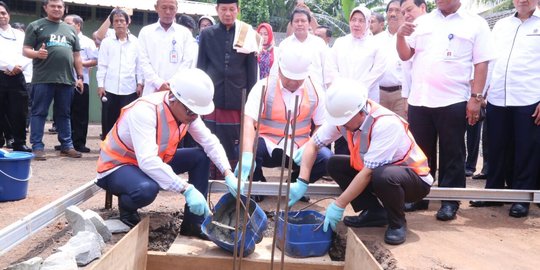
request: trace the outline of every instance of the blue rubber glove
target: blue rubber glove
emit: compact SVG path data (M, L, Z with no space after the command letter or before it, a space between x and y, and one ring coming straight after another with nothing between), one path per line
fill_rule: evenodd
M293 161L299 166L301 166L301 161L303 153L305 149L305 143L303 146L298 149L297 150L294 154Z
M300 181L297 177L297 181L295 183L291 183L290 187L289 196L289 201L288 206L291 207L304 195L308 188L308 183L307 185L304 181Z
M236 198L237 194L237 189L238 179L232 174L228 174L225 178L225 182L227 186L230 193ZM244 181L241 182L240 190L240 194L244 195Z
M328 207L326 211L325 219L324 220L323 231L327 233L329 225L334 232L335 232L337 223L342 219L344 211L344 208L342 208L336 205L333 201Z
M184 195L190 211L194 214L199 216L204 215L204 217L206 217L210 215L210 210L207 203L205 198L194 186L190 184L183 194Z
M251 164L253 157L253 153L249 152L243 152L241 157L242 163L241 173L242 181L246 181L248 179L250 172L251 168ZM239 163L237 163L234 173L235 176L238 177L238 167Z

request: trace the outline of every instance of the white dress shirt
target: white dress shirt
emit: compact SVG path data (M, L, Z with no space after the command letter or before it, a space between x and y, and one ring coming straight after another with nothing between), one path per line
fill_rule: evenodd
M107 92L117 95L128 95L136 92L137 83L142 83L142 70L140 64L138 42L135 36L129 34L125 41L118 40L115 36L108 37L103 40L99 50L98 69L96 74L98 87L104 87Z
M162 27L159 22L143 27L139 34L140 60L144 75L145 81L143 95L153 93L176 74L179 69L195 67L198 50L198 46L190 31L186 28L178 24L174 23L166 30Z
M15 29L8 25L6 30L0 29L0 71L7 71L11 72L16 65L21 66L21 69L24 70L32 63L32 60L23 56L22 51L25 35L22 31Z
M308 37L303 42L296 38L295 33L282 41L279 46L285 50L291 46L302 46L302 50L307 54L313 55L311 56L312 62L310 68L310 75L315 85L320 85L324 87L327 82L325 81L324 74L326 55L329 49L325 42L320 38L312 34L308 34Z
M384 48L382 53L386 54L387 63L386 64L386 69L383 75L379 81L379 86L386 87L390 87L403 85L404 76L402 68L403 62L399 57L396 47L396 34L391 34L388 29L383 32L375 36L379 43L381 47L385 47Z
M155 106L147 102L138 102L118 120L118 135L121 141L130 149L134 149L135 154L140 168L143 172L159 184L160 187L167 190L171 189L178 191L185 189L188 183L179 177L168 164L164 163L158 155L158 146L156 140L148 138L156 138L156 130L157 122ZM190 124L188 131L195 140L201 145L208 156L221 172L231 168L225 152L216 136L211 133L199 116L197 119ZM97 178L101 179L122 166L120 166L103 173L98 173Z
M411 74L412 82L408 103L414 106L423 106L432 108L443 107L461 102L468 101L470 97L470 79L474 65L494 58L491 35L487 22L482 17L467 10L463 6L455 13L445 16L437 9L416 19L416 28L412 35L407 39L409 44L415 51Z
M85 36L81 32L78 34L81 51L80 52L81 59L82 61L86 61L90 60L97 59L97 54L96 56L97 49L93 40ZM91 69L87 67L83 67L83 83L85 84L89 84L89 69Z
M267 79L260 79L254 86L250 92L244 108L244 114L256 121L258 117L260 101L262 97L262 86L266 85ZM288 91L282 84L280 80L279 83L281 87L282 96L286 110L294 111L294 105L296 96L300 97L297 105L301 104L304 93L302 87L294 92ZM317 93L319 98L319 102L312 116L312 120L316 126L322 125L324 121L325 107L325 95L315 86L315 90ZM265 137L262 137L265 141L269 155L271 155L274 149L277 148L283 149L284 140L281 141L279 146L272 141ZM289 134L292 134L292 128L289 126ZM276 79L276 77L271 77L268 79ZM294 146L294 150L296 150L296 143ZM265 105L263 102L263 111Z
M494 25L493 32L496 49L498 56L494 66L493 74L487 96L488 102L496 106L524 106L534 104L540 101L540 10L536 9L530 18L522 22L519 18L512 16L500 20Z
M339 77L357 80L358 82L363 84L368 90L368 97L378 103L379 97L379 81L386 69L387 60L387 54L382 46L377 42L376 37L369 35L365 35L361 38L355 38L350 34L336 39L332 48L331 48L326 61L325 72L325 82L330 83L335 79Z
M405 130L403 123L396 117L380 117L374 124L371 134L371 140L369 146L363 158L364 166L368 168L373 169L402 160L408 152L411 146L411 140ZM326 121L317 131L312 137L319 147L329 144L343 136L336 126L330 124ZM426 176L419 176L430 186L433 182L433 177L429 174ZM364 121L359 130L369 128ZM358 130L352 136L359 136ZM368 103L368 110L371 108Z

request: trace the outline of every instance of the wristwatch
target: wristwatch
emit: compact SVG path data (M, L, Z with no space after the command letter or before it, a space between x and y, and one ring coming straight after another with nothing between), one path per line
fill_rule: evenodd
M83 75L77 75L77 79L79 80L83 80L84 76L83 78Z
M478 101L479 102L483 101L484 97L483 96L481 93L471 93L471 98L475 98L477 102Z

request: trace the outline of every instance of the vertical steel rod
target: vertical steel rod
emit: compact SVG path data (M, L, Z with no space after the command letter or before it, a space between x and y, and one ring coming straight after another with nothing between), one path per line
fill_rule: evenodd
M280 206L282 191L284 172L285 167L286 163L286 155L285 155L288 144L288 138L289 128L291 116L291 111L289 110L286 117L286 125L284 133L285 135L284 144L284 148L281 167L280 170L280 178L278 195L277 199L276 216L274 228L273 238L271 252L271 269L273 270L274 262L274 256L276 244L277 231L278 225Z
M297 113L299 98L297 95L295 98L295 103L294 112L292 120L292 124L290 152L289 158L288 169L287 185L286 190L284 219L283 232L283 249L281 255L281 270L285 269L284 268L284 258L286 246L287 229L288 221L289 206L288 206L290 187L292 171L293 155L294 149L295 137ZM284 156L286 156L286 148L284 148Z
M250 200L253 179L254 167L254 162L257 154L259 135L260 126L260 122L262 111L264 98L266 94L266 88L264 84L262 87L262 92L259 107L256 126L256 131L254 139L253 156L251 160L251 165L248 180L249 181L247 195L246 193L247 201L245 205L244 220L242 224L242 236L240 248L240 253L239 270L242 266L242 261L245 245L246 238L247 224L251 218L250 215L248 219L248 217L250 206L251 198Z
M237 255L239 226L240 214L240 204L241 196L237 195L236 200L236 214L235 235L234 240L233 263L233 270L237 269L236 268L236 261L238 254ZM246 98L246 89L242 89L242 94L240 122L240 135L239 144L240 154L243 150L243 135L242 137L244 126L244 122L243 124L244 116L244 110ZM241 169L238 169L238 176L237 187L241 186ZM238 168L241 168L242 165L242 159L240 158L238 162Z

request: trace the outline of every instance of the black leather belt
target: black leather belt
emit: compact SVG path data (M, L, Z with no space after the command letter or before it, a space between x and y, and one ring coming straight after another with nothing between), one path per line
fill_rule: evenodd
M384 91L390 92L394 92L402 89L402 86L400 85L396 85L398 86L394 86L388 87L380 86L380 89Z

